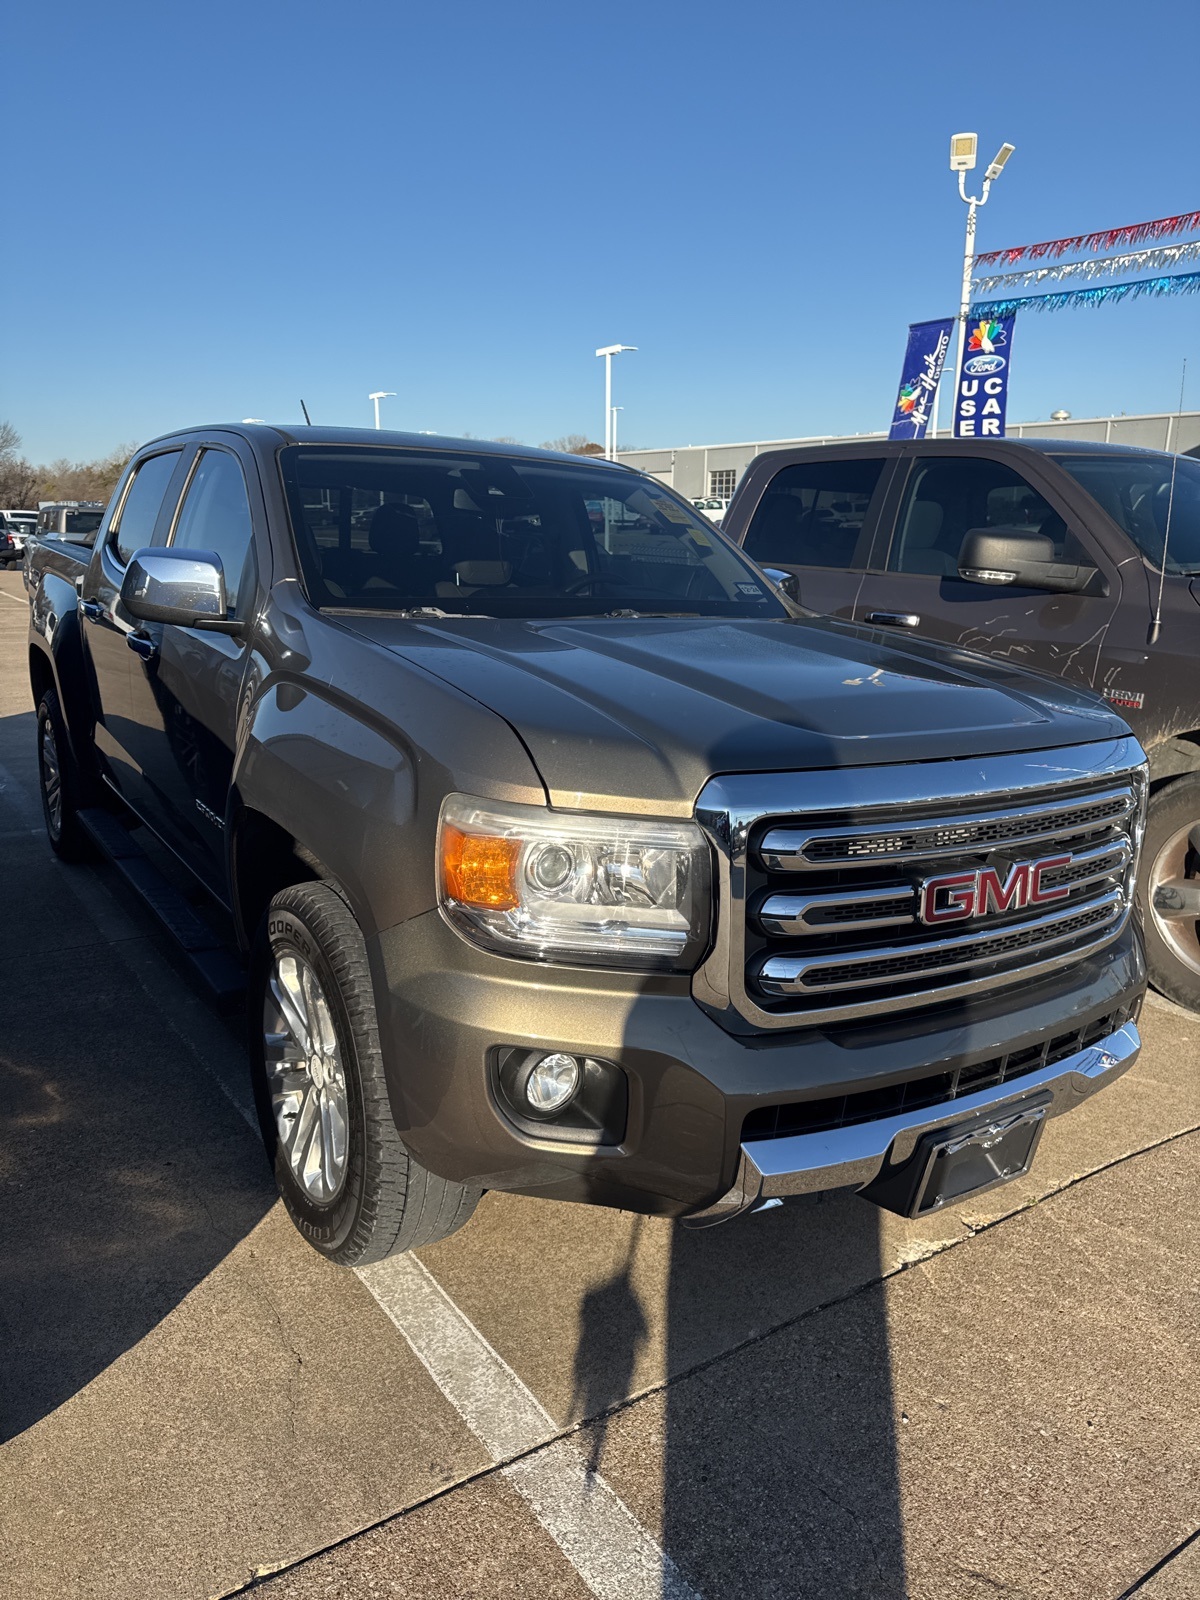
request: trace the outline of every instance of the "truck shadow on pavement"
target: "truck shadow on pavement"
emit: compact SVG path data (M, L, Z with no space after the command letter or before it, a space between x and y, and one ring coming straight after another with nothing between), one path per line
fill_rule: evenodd
M274 1185L252 1135L216 1086L200 1078L182 1037L137 983L116 946L106 941L73 892L69 875L91 869L63 866L33 830L29 778L21 771L19 787L0 788L0 831L3 835L4 932L8 950L21 956L6 985L0 1029L0 1207L0 1440L18 1435L60 1406L149 1333L263 1218L275 1202ZM0 756L7 763L34 744L33 715L3 718Z
M633 1218L624 1261L580 1298L571 1416L592 1419L583 1437L589 1471L602 1473L648 1527L660 1526L663 1546L686 1583L703 1599L745 1597L900 1600L907 1594L889 1345L882 1288L878 1213L851 1193L798 1199L781 1208L700 1231L671 1228L665 1299L659 1307L637 1288L638 1244L665 1224ZM621 1401L636 1392L639 1357L656 1332L665 1339L666 1388L638 1406L622 1408ZM668 1579L663 1597L678 1594Z
M210 1106L186 1078L195 1068L179 1062L180 1045L134 997L102 956L68 994L58 974L55 995L8 1013L0 1048L6 1243L0 1263L0 1347L5 1353L0 1395L0 1439L17 1435L57 1408L144 1337L251 1232L275 1201L274 1189L264 1162L247 1158L248 1131L215 1091Z
M795 1199L783 1207L702 1232L675 1228L668 1293L668 1345L671 1367L686 1361L700 1309L722 1285L720 1320L726 1344L738 1353L667 1389L662 1531L665 1548L704 1596L821 1596L823 1600L900 1600L907 1594L888 1335L882 1293L878 1214L855 1194L843 1194Z

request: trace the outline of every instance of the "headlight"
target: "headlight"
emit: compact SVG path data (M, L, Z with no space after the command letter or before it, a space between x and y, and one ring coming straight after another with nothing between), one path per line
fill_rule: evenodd
M441 902L452 923L469 939L488 948L527 958L595 965L682 969L695 965L706 941L709 921L708 845L696 824L569 814L454 795L443 804L438 845Z

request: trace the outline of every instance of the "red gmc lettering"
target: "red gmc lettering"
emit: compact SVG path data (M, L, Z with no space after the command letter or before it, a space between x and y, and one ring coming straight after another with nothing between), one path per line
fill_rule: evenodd
M1041 881L1042 873L1069 865L1073 857L1068 854L1042 860L1034 864L1030 871L1029 904L1038 904L1061 899L1069 895L1071 886L1065 885L1048 889L1042 889Z
M1066 854L1035 862L1014 863L1003 880L995 868L986 868L974 873L962 873L929 880L921 888L920 919L927 924L936 924L1007 912L1063 899L1070 894L1070 885L1045 888L1042 883L1043 874L1069 865L1074 857Z
M1006 881L1002 884L997 871L990 867L979 872L977 897L976 914L985 915L991 912L999 913L1012 909L1021 909L1032 900L1030 889L1030 863L1019 863L1012 868Z
M920 914L923 922L934 924L965 919L975 915L977 873L964 873L932 880L923 886ZM939 908L937 901L938 895L944 891L947 904Z

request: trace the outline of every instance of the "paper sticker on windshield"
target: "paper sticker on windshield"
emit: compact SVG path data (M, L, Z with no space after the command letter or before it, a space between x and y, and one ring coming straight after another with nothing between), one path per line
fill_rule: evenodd
M655 508L663 515L673 522L684 525L689 525L689 519L683 509L670 500L656 498L654 502Z
M737 590L742 594L758 598L763 598L763 592L760 586L751 582L738 582L736 585Z

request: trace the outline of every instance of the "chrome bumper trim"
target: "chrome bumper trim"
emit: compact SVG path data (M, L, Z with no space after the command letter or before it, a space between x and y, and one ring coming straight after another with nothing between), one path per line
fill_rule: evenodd
M1135 1023L1128 1023L1104 1039L1056 1063L1014 1081L934 1106L832 1130L743 1143L737 1175L731 1189L711 1206L681 1219L685 1226L703 1227L727 1220L770 1199L845 1187L860 1189L879 1176L884 1167L906 1161L925 1133L971 1123L991 1115L1018 1110L1027 1099L1051 1097L1046 1113L1050 1118L1068 1112L1131 1068L1141 1051L1140 1035Z

